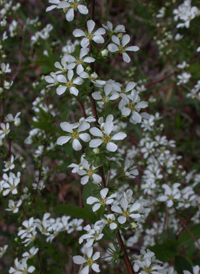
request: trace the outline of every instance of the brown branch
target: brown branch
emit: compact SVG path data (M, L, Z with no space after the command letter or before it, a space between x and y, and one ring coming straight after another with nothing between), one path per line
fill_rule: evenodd
M199 242L191 231L188 227L185 222L176 209L175 210L177 215L179 219L183 225L188 231L192 237L199 247L200 249L200 243Z

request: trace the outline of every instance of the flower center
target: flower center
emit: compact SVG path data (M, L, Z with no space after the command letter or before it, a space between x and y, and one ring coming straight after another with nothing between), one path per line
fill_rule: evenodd
M91 81L95 81L96 79L90 75L89 78Z
M77 139L79 137L79 133L77 132L73 132L71 135L72 140L73 139Z
M77 62L77 65L83 64L83 60L81 59L79 60L77 60L76 64Z
M68 81L66 84L67 87L70 88L73 86L73 82L72 81Z
M93 261L90 257L87 262L89 266L92 266L93 265Z
M109 136L104 136L103 139L104 144L105 143L109 143L111 139Z
M129 217L129 213L126 209L123 213L123 216L127 218Z
M17 186L11 186L10 190L13 191L16 187Z
M168 196L170 200L173 200L174 199L173 195L170 195Z
M110 223L115 222L111 219L109 218L107 219L108 223Z
M71 6L73 9L77 9L78 5L79 5L78 2L74 1L73 5L72 3Z
M107 198L106 200L106 198L101 200L100 201L101 206L102 205L106 205Z
M119 46L119 53L123 53L125 50L123 46Z
M150 269L146 267L144 269L146 273L150 274L151 273L151 269Z
M135 109L135 104L133 104L129 103L128 106L128 108L132 111L136 110Z
M94 173L94 172L91 168L88 172L88 175L91 177Z
M28 274L28 269L25 269L23 272L23 274Z
M86 35L86 38L90 40L92 40L94 36L95 35L91 33L91 34Z
M107 97L105 95L102 99L102 100L105 104L106 102Z
M6 130L5 128L3 131L4 134L7 134L8 132L7 128Z

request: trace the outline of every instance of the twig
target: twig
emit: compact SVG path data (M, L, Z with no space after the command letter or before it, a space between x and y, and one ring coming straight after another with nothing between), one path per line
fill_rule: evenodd
M200 249L200 243L199 242L191 231L186 224L183 219L180 215L176 209L175 210L177 215L179 219L183 225L188 231L192 237L199 247Z

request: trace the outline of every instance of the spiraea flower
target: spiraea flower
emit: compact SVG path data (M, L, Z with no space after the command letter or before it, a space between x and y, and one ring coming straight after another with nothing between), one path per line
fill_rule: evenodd
M93 247L90 247L86 249L86 252L85 257L80 256L80 255L72 257L75 264L83 264L84 266L80 273L81 274L88 274L91 267L92 269L92 270L98 273L99 271L100 273L99 265L94 262L100 257L100 252L97 252L93 254Z
M104 39L102 35L104 35L106 31L105 30L104 28L99 28L97 31L93 32L93 31L95 27L95 22L93 20L89 20L88 22L87 20L87 32L83 32L85 31L79 29L75 29L73 32L73 35L76 37L84 37L81 42L81 46L84 48L88 47L91 41L95 41L97 43L103 43L104 41Z
M129 63L131 60L129 56L126 52L132 51L135 52L139 50L139 47L137 46L131 46L127 47L127 45L130 41L130 36L127 34L126 34L122 37L121 41L117 36L113 35L112 38L113 43L109 44L108 46L108 50L111 52L118 52L123 55L122 56L124 61L125 62Z
M127 136L125 133L121 132L119 132L113 135L112 132L113 131L115 127L113 121L114 118L113 115L108 115L105 122L101 124L101 130L96 127L94 127L90 129L90 133L94 136L99 138L96 139L92 139L89 144L90 147L95 148L99 146L103 143L106 145L106 149L109 151L114 152L116 151L118 147L117 146L113 141L119 140L123 140Z
M72 173L77 173L81 176L82 176L81 180L81 184L84 185L90 180L92 180L94 184L99 184L102 180L101 176L95 173L95 170L99 169L97 168L99 167L95 167L91 164L83 157L81 157L81 162L79 165L78 164L76 169L76 165L74 164L69 165L69 167L73 167Z
M126 221L126 220L130 218L130 217L137 220L140 216L140 213L139 215L138 211L140 207L140 203L137 202L133 204L129 204L126 198L122 198L119 204L120 205L112 205L111 210L116 213L117 213L122 216L120 216L118 217L118 221L120 224L124 224Z
M87 199L87 204L94 204L94 206L92 208L93 212L97 211L101 206L109 205L113 203L114 199L112 198L115 198L117 194L116 193L111 195L108 197L106 197L108 193L109 189L107 188L105 188L100 191L100 199L99 199L95 197L91 196L88 198Z
M9 200L8 207L6 210L8 211L12 211L13 213L17 213L19 210L20 205L21 207L22 202L21 198L19 201L15 202L13 200Z
M88 10L86 6L82 4L83 0L68 0L67 2L65 1L61 1L59 5L59 8L62 8L67 11L66 14L66 20L68 21L72 21L74 18L74 11L78 10L80 13L85 15L88 14Z
M12 274L17 274L32 273L35 269L35 267L33 266L28 266L27 264L27 260L25 259L23 259L20 261L19 262L17 257L14 262L15 263L15 267L13 268L12 266L9 270L9 273Z
M82 146L79 140L80 139L84 141L85 142L89 142L90 140L91 139L89 134L87 133L80 133L82 132L88 129L89 129L90 125L87 123L83 123L79 126L72 124L67 123L69 122L62 122L60 125L63 131L65 131L69 133L69 136L62 136L57 139L57 143L58 145L62 145L66 143L70 140L72 140L72 145L73 149L77 151L81 150Z
M87 56L89 51L89 48L83 48L80 50L80 54L78 58L76 59L75 57L71 55L67 55L65 56L65 60L69 63L68 65L68 69L74 69L76 66L76 70L77 74L79 74L84 71L84 66L83 68L84 63L89 64L87 63L92 63L96 60L93 57Z
M67 78L63 75L58 75L57 78L58 82L66 84L64 85L66 86L60 85L58 86L56 90L56 91L58 95L62 95L66 90L69 90L70 94L72 94L76 96L78 95L79 91L76 87L77 85L81 85L83 83L83 79L80 77L78 77L74 79L73 80L74 74L73 70L69 70L67 74Z
M1 123L0 136L1 139L5 138L5 137L8 133L9 135L10 129L9 123L3 124L5 123Z

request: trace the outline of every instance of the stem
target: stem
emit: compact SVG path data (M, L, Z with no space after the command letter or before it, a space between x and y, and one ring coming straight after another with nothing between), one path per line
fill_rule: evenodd
M187 226L185 222L176 209L175 210L177 215L179 219L183 225L188 231L192 237L199 247L200 249L200 243L199 242L191 231Z

